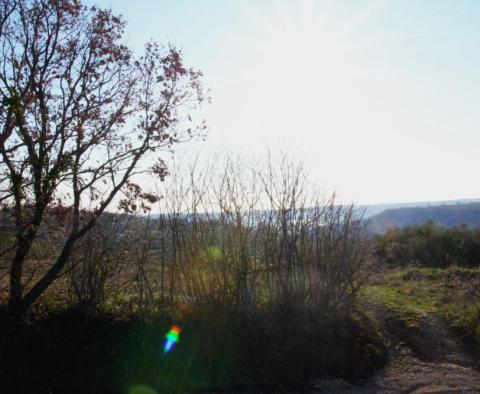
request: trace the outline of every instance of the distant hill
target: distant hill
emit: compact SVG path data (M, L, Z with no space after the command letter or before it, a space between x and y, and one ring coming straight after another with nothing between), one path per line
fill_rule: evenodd
M365 220L369 224L372 231L376 233L383 233L387 229L394 226L403 227L409 225L420 225L430 220L439 225L450 227L458 226L465 224L472 228L480 227L480 199L461 199L457 200L435 201L378 204L366 205L356 205L355 212ZM138 226L148 217L144 215L137 215L121 214L120 228L124 229L127 226ZM11 216L0 210L0 231L10 232L14 231L14 224ZM105 212L102 216L101 222L108 223L114 221L118 214ZM153 213L148 216L154 221L158 220L161 214ZM188 215L182 214L180 216L188 221Z
M442 206L449 205L447 206L463 204L462 205L474 203L480 203L480 199L458 199L456 200L427 201L423 201L400 203L389 203L379 204L363 205L359 205L358 208L364 211L363 217L368 218L390 209L404 208L421 207Z
M464 224L472 228L480 227L480 202L470 203L459 203L452 205L419 206L413 207L407 207L392 209L387 209L366 219L374 233L382 233L394 226L400 227L420 225L430 220L439 225L449 227L459 226Z

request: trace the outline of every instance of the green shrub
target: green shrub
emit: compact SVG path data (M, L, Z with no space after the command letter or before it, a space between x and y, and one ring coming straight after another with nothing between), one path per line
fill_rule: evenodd
M374 235L374 242L377 257L390 265L403 266L414 264L425 267L444 268L451 266L470 267L480 267L480 229L471 229L466 226L454 228L448 228L434 225L431 221L419 226L408 226L401 229L396 227L388 230L384 235Z

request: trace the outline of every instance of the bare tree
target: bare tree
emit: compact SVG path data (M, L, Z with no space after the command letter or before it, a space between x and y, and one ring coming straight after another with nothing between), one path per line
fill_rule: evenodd
M0 203L10 208L15 222L16 235L15 248L10 270L9 307L14 316L22 316L41 294L58 276L66 264L77 242L90 231L104 211L116 203L126 212L148 209L148 204L158 200L158 196L143 190L135 179L143 173L153 174L161 179L167 174L166 166L157 153L187 139L205 129L204 124L194 125L189 113L203 101L201 73L185 67L179 52L174 47L164 48L155 43L146 44L144 55L136 58L122 42L125 21L106 10L82 5L79 0L3 0L0 4L0 172ZM56 258L45 273L24 293L22 284L24 262L48 211L53 209L62 213L66 223L64 241Z

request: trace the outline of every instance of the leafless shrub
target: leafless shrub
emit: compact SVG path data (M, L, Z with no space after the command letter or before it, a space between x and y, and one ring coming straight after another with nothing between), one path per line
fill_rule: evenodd
M480 275L477 273L473 273L467 277L462 278L461 282L461 286L464 287L464 293L466 302L471 303L475 309L477 317L480 321ZM452 280L450 279L449 283L458 283L459 281ZM444 287L447 288L447 286Z
M269 159L264 167L249 165L244 161L230 158L224 159L223 166L215 165L199 166L197 162L186 169L176 168L175 175L166 186L161 206L161 215L158 221L158 240L155 252L159 262L156 283L157 289L152 291L170 299L194 302L213 301L248 309L263 305L293 303L308 307L320 313L338 312L350 308L360 287L370 271L370 250L361 221L353 207L337 205L334 196L323 198L310 184L303 165L289 161L286 156L279 160Z
M103 222L97 225L93 231L86 236L78 246L69 262L69 266L65 274L69 293L73 303L89 312L97 309L108 299L116 299L120 293L132 282L133 271L129 264L132 259L132 250L141 236L138 231L139 224L135 222L134 217L129 217L125 215L112 215L104 218Z
M371 271L371 254L362 223L353 206L337 205L334 194L326 198L310 184L305 167L283 156L279 159L270 158L263 164L249 164L245 159L228 157L210 161L198 160L186 165L181 162L172 167L172 176L159 192L164 196L160 202L160 214L151 216L107 215L78 245L63 275L72 301L88 310L95 310L108 301L110 305L127 305L133 312L147 311L173 303L220 305L249 312L265 307L284 311L304 308L321 315L346 312L352 307L359 289Z

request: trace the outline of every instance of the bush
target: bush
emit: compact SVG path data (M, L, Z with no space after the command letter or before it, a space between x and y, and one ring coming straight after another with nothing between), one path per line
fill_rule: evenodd
M275 392L282 392L286 389L307 389L309 381L325 376L354 380L369 377L386 362L386 349L366 319L347 317L320 320L304 311L256 310L252 315L217 307L197 310L196 314L173 320L171 316L154 319L117 320L110 316L87 317L76 309L67 310L47 316L28 329L8 333L0 326L2 356L0 363L0 375L3 391L11 393L60 393L135 392L142 389L154 390L159 393L196 393L239 389L247 392L260 389ZM171 353L163 354L163 337L173 321L182 328L180 342Z
M480 229L471 229L465 226L454 228L448 228L434 225L431 221L419 226L408 226L401 229L397 228L392 228L382 235L374 235L374 242L377 257L389 265L398 266L405 266L413 263L425 267L445 268L450 266L471 267L480 267Z

